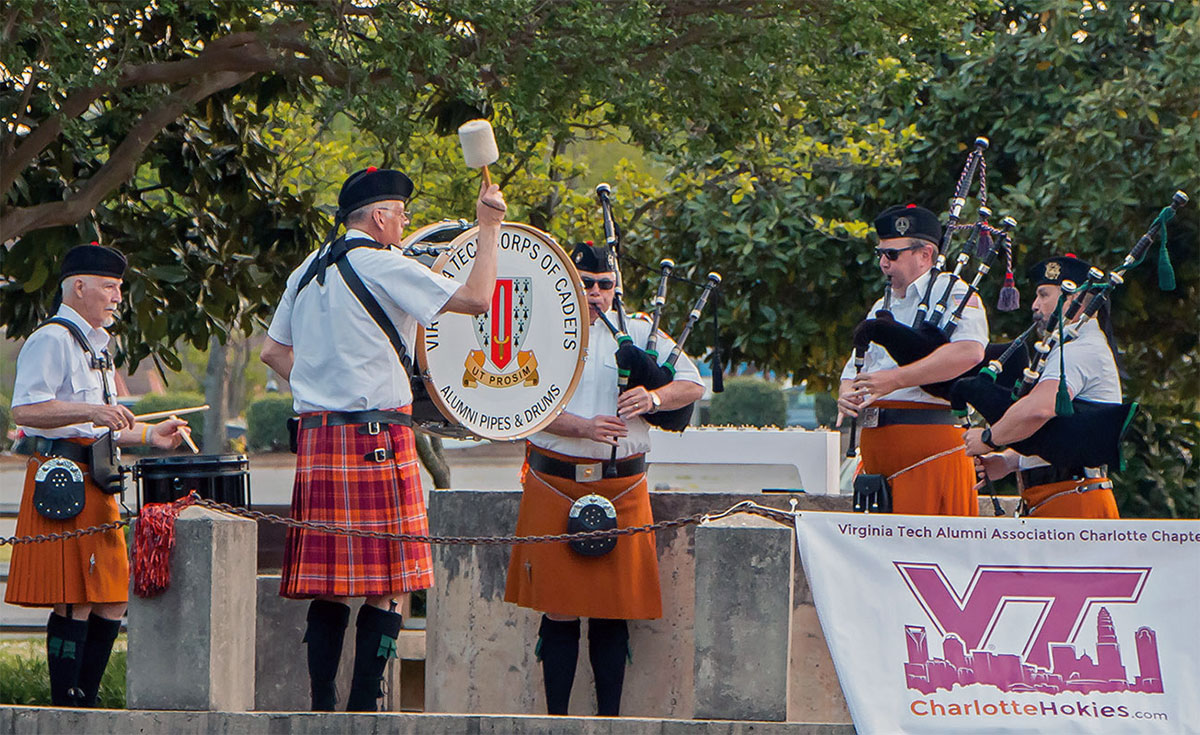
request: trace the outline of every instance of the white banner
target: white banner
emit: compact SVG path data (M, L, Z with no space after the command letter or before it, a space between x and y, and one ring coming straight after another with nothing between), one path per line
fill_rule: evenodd
M1087 733L1200 733L1200 521L1122 521L943 517L804 512L797 521L798 542L818 614L858 733L1072 732Z

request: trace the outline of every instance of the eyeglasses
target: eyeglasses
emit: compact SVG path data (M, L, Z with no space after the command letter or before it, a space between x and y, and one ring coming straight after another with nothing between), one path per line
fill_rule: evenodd
M889 261L896 262L899 258L901 253L907 251L924 247L924 244L917 244L902 248L876 248L874 252L876 257L886 257Z
M595 279L588 277L581 277L581 282L584 290L590 290L594 285L598 285L600 289L605 291L613 289L615 285L615 280L606 278L602 279Z

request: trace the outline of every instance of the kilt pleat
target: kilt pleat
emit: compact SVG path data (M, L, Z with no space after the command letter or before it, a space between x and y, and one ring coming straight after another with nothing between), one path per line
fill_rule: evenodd
M401 425L384 425L376 436L359 432L361 425L329 426L301 430L291 515L297 519L378 532L428 535L428 525L412 429ZM322 531L288 528L285 546L280 595L300 599L322 596L355 597L384 595L425 589L433 585L431 550L428 544L330 534ZM392 450L395 456L382 462L364 457L379 448Z

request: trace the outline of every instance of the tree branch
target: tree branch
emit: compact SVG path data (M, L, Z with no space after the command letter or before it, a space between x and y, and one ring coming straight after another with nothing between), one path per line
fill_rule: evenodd
M10 210L0 218L0 241L7 243L34 229L75 224L85 217L111 192L132 176L145 150L162 128L182 115L187 108L215 93L234 86L253 76L254 72L231 72L227 71L199 78L183 90L169 96L162 104L144 114L114 151L108 160L87 182L83 187L62 201L42 204Z

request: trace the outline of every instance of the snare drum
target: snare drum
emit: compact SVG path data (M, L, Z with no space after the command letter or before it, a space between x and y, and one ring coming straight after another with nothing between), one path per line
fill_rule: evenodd
M250 503L250 492L247 456L239 454L171 456L140 459L135 465L133 474L138 486L138 507L143 504L169 502L185 496L194 490L203 498L246 508Z
M582 372L589 324L587 303L574 264L550 235L526 224L503 222L500 228L496 283L489 312L476 316L443 312L431 326L418 328L413 410L414 424L427 432L456 438L476 437L494 440L517 440L542 429L561 413L572 396ZM460 283L465 282L473 264L479 229L475 226L457 236L431 268Z

